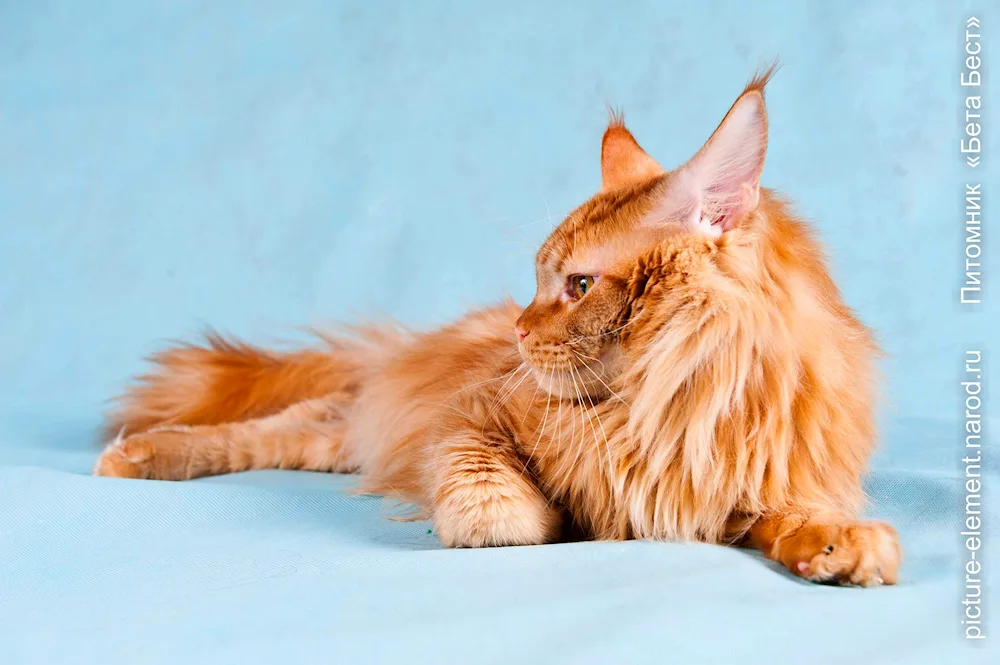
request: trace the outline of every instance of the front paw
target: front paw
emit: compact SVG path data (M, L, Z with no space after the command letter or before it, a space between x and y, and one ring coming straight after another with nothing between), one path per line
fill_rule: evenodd
M808 522L793 534L781 540L779 547L779 558L794 574L814 582L868 587L893 584L897 583L901 552L897 534L890 525L875 521L847 521L843 522Z
M507 483L475 482L461 485L439 493L434 510L435 529L442 543L448 547L485 547L544 544L557 540L561 529L561 515L548 502L539 490L523 480L512 478Z

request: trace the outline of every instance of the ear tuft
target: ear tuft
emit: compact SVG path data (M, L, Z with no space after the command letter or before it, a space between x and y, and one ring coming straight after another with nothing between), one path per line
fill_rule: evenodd
M608 128L625 128L625 120L624 113L621 109L617 109L608 104Z
M664 174L664 169L643 150L625 126L623 113L609 108L609 125L603 136L601 156L602 184L602 191L608 191Z
M763 96L767 85L780 67L780 63L776 58L766 69L762 68L757 70L751 80L748 82L741 95L753 91L759 92Z
M681 198L691 203L686 206L686 220L692 228L715 237L733 228L758 206L759 198L759 183L766 153L768 128L767 117L763 94L764 87L776 68L773 64L769 69L756 75L730 109L721 123L703 147L681 170L684 177L680 179L687 191L679 193Z

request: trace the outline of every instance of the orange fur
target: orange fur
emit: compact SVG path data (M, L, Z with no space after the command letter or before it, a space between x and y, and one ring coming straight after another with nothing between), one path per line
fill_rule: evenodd
M184 344L154 354L150 359L157 367L157 371L139 377L135 386L118 400L118 406L110 415L105 434L113 436L124 428L127 433L141 432L155 426L176 424L195 425L212 425L271 415L298 402L342 390L356 390L359 379L355 363L339 344L328 349L279 353L228 340L214 333L208 333L205 347Z
M479 546L544 543L557 539L564 521L595 538L683 539L752 545L807 579L867 585L896 582L899 552L894 531L886 525L856 519L864 499L860 484L876 437L873 419L875 342L842 301L814 237L777 194L759 187L768 128L762 93L770 72L751 81L705 147L686 165L669 173L650 159L616 116L602 142L603 190L560 224L538 252L536 299L524 310L509 301L427 334L374 327L328 341L327 348L280 354L210 337L207 347L181 346L157 355L158 369L123 397L109 430L125 429L98 461L98 475L177 479L246 469L276 467L361 472L365 488L411 502L426 510L446 546Z

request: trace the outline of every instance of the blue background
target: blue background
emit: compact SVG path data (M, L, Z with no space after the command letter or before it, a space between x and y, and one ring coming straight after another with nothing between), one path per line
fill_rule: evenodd
M13 649L14 662L275 659L370 661L504 662L504 644L516 644L527 662L564 657L576 662L653 662L669 651L723 661L741 652L798 662L768 631L830 640L830 659L868 653L882 643L886 662L943 662L957 653L960 571L957 560L962 356L965 349L996 350L997 306L961 307L964 182L996 183L997 130L986 126L984 166L970 172L960 156L964 19L973 12L983 20L988 54L997 16L967 2L576 2L255 2L0 0L0 464L0 597L0 652ZM100 412L148 352L209 325L261 342L300 338L299 326L388 314L420 328L434 325L509 293L524 304L532 297L532 253L555 222L599 188L599 146L608 103L621 108L640 143L668 168L697 151L757 66L777 56L785 63L768 90L770 147L762 183L788 193L825 242L837 282L887 350L883 448L871 486L876 513L896 519L910 552L902 586L866 594L800 585L747 553L708 547L642 544L575 544L513 551L441 552L425 526L385 523L380 505L338 493L349 481L335 477L269 472L178 485L87 479ZM986 70L987 109L996 108L990 69ZM986 193L987 220L997 189ZM998 379L989 355L987 381ZM994 250L986 221L984 248Z

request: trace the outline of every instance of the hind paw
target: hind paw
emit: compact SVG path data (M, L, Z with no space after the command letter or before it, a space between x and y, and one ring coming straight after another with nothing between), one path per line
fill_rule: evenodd
M177 465L171 463L170 456L162 454L171 448L178 438L182 438L187 428L176 427L153 430L125 437L120 436L109 444L99 457L93 471L94 476L143 479L181 480L190 477Z

